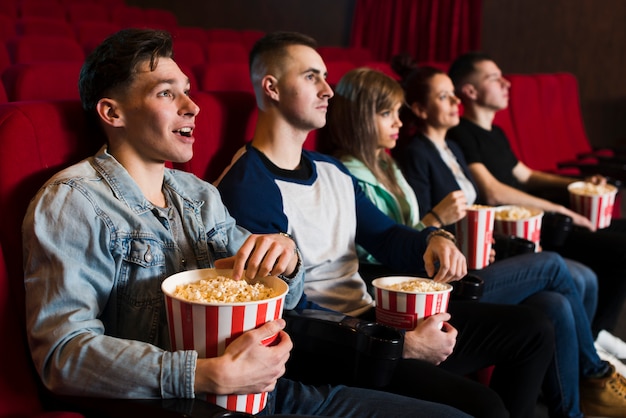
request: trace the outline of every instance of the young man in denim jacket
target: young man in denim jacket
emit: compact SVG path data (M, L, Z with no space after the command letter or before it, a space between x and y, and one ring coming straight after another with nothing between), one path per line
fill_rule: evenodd
M360 417L383 417L392 406L399 416L466 416L452 408L388 394L340 386L315 388L281 378L292 344L280 318L236 338L220 357L201 359L194 350L170 352L161 282L168 276L183 270L212 267L233 268L233 278L281 275L291 288L285 306L290 309L302 294L303 271L294 241L282 234L253 235L236 224L221 202L217 189L192 175L165 168L165 161L186 162L192 157L194 121L199 109L189 96L189 81L173 60L171 36L163 31L127 29L110 36L88 57L81 71L79 86L84 109L97 120L107 136L107 143L97 154L55 175L38 193L29 207L24 223L25 278L28 336L34 363L46 387L58 394L120 398L193 398L197 392L214 394L272 392L264 414L275 413ZM260 341L279 332L278 344L266 347Z

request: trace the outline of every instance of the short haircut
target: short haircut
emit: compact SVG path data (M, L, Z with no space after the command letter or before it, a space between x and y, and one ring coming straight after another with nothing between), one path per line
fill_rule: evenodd
M468 78L476 72L476 64L485 61L493 61L493 59L487 54L481 51L473 51L461 55L454 60L449 69L448 74L457 90L464 84L468 82Z
M249 55L249 63L250 75L253 86L256 90L261 80L268 72L270 65L280 65L287 55L286 48L293 45L300 45L307 46L313 49L317 49L317 42L311 37L301 33L295 32L279 31L269 33L257 41L254 45Z
M161 30L131 28L119 31L107 38L90 53L82 66L79 79L79 92L83 107L90 117L95 117L97 104L99 100L115 91L120 91L132 83L137 72L138 65L148 60L151 72L157 67L159 57L173 58L172 39L168 32Z

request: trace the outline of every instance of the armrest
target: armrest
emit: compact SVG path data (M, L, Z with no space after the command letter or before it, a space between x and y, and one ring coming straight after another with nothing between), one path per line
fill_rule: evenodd
M583 176L588 176L596 174L600 174L615 181L619 182L619 184L612 183L619 187L624 182L626 182L626 161L622 162L612 162L595 160L597 161L573 161L565 161L557 163L559 168L564 168L573 167L578 169Z
M304 310L299 312L287 310L283 316L287 323L286 330L295 344L287 365L286 377L312 384L345 384L366 387L380 387L388 384L398 362L402 358L403 342L403 333L395 328L329 311L313 310Z
M142 417L163 418L192 418L196 417L209 418L239 418L254 417L251 414L231 411L211 403L197 399L115 399L69 396L61 396L48 394L46 405L51 406L55 409L69 410L81 413L87 418L135 418Z

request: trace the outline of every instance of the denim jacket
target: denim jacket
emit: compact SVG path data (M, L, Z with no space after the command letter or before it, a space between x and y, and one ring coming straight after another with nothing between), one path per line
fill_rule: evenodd
M98 154L59 173L47 182L30 204L23 225L27 328L33 359L45 385L56 393L125 398L193 398L197 353L193 351L170 352L164 301L160 286L165 277L186 269L169 230L168 220L160 217L125 169L103 147ZM171 191L172 203L181 213L183 226L193 242L197 268L211 267L216 259L233 255L250 233L237 225L222 203L219 193L214 187L188 173L165 169L164 184ZM303 269L289 282L290 290L284 306L288 309L294 306L302 295Z

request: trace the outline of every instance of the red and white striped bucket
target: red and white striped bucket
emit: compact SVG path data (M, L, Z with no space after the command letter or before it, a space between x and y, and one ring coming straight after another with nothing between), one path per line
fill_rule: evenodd
M531 208L526 208L513 205L496 206L496 217L494 227L495 232L505 235L511 235L531 241L535 244L535 251L538 252L540 247L541 231L542 219L544 214L542 210ZM519 219L505 219L501 218L501 213L505 211L512 215L517 212L521 214L524 213L527 215Z
M580 181L571 183L568 187L571 209L589 219L596 229L600 229L608 227L611 223L613 210L617 189L615 186L607 184L600 186L594 186L593 184Z
M264 277L256 280L274 289L278 295L272 298L259 301L235 303L209 303L191 302L174 296L174 291L178 285L196 282L202 279L214 278L218 276L232 277L232 270L200 269L177 273L164 280L162 287L165 299L172 350L196 350L200 358L210 358L222 355L229 344L243 333L267 322L282 317L283 306L288 287L284 281L274 276ZM265 407L267 400L267 392L239 395L222 395L206 394L206 400L230 410L255 414L259 412ZM262 341L263 345L270 345L277 335Z
M391 276L374 279L372 283L375 289L376 313L376 322L401 329L410 330L415 328L420 320L428 317L434 314L447 311L452 285L440 283L444 290L417 292L407 292L388 289L389 287L402 282L417 280L430 284L434 282L430 279L402 276Z
M492 241L494 226L494 218L495 208L487 206L474 205L467 208L467 215L456 223L456 231L457 245L466 258L469 269L481 269L489 265L489 259L492 246Z

